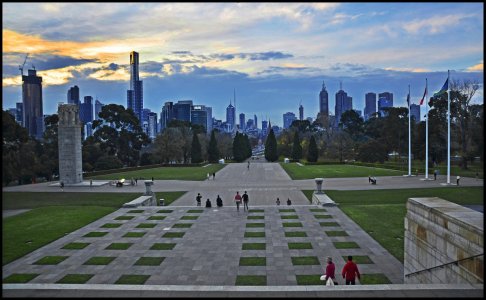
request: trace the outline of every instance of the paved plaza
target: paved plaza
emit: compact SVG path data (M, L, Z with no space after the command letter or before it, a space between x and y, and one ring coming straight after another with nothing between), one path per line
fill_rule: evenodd
M311 205L300 189L315 189L313 180L292 181L279 164L263 163L252 163L249 170L246 164L230 164L216 173L216 180L187 182L181 181L156 181L153 191L175 190L189 191L169 206L157 207L122 208L31 253L3 267L3 279L15 274L32 274L28 284L47 284L72 283L76 277L76 283L109 285L126 283L130 280L146 285L183 286L233 286L246 285L245 280L251 276L261 285L286 287L313 283L324 272L327 256L332 257L336 267L337 280L340 285L345 284L340 274L348 255L355 257L363 278L378 278L394 285L403 283L403 265L342 212L338 207L322 207ZM119 191L132 192L146 188L140 185L135 187L114 188L109 186L65 188L66 192L73 191L102 192ZM233 199L235 191L246 191L250 194L250 211L237 211ZM396 177L396 185L441 185L438 183L421 181L416 177ZM331 179L324 182L355 188L363 178L352 178L340 183ZM195 197L199 191L203 195L202 207L195 207ZM221 195L224 204L222 208L215 208L215 197ZM389 186L394 186L394 176L381 180ZM204 208L205 198L212 199L213 208ZM39 184L42 190L51 191L58 189ZM288 197L293 201L291 207L284 204ZM283 202L279 207L274 203L277 197ZM476 181L467 179L462 181L474 185ZM364 185L367 189L381 186ZM3 191L19 189L15 187Z

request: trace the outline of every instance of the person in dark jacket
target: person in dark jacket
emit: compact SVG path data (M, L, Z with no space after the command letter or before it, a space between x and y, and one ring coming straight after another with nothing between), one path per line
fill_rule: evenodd
M212 207L210 199L208 198L206 201L205 207L207 208L211 208Z
M218 194L216 201L216 203L218 207L222 207L223 206L223 202L219 195Z

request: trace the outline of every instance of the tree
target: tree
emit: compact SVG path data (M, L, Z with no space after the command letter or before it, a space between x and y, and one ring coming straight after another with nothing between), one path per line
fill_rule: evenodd
M278 160L277 148L277 144L275 136L273 129L270 129L270 131L267 137L265 144L265 157L267 161L273 162Z
M123 167L123 165L121 161L116 157L108 155L103 155L95 164L95 169L98 170L105 170L118 169L122 167Z
M2 176L3 184L7 185L12 181L17 180L21 185L22 174L26 172L22 169L25 165L21 157L22 153L32 157L36 154L32 150L28 151L30 147L27 147L29 140L29 136L27 130L19 125L15 120L13 116L6 111L2 111L2 125L3 129L2 136L3 141L2 150Z
M342 126L343 130L347 132L351 137L354 141L358 141L361 137L363 133L363 126L364 122L363 120L358 114L355 110L346 110L342 115L340 119L340 126Z
M44 121L45 125L45 130L43 136L43 141L39 152L40 164L39 168L38 175L47 178L47 180L52 180L54 174L59 174L59 155L58 148L59 150L58 139L58 125L59 119L57 114L53 114L53 115L46 117Z
M215 135L215 130L212 130L209 144L208 149L208 161L212 163L214 163L218 162L220 155L219 153L218 146Z
M191 149L191 162L194 163L200 163L203 161L202 156L201 150L201 146L197 135L196 132L193 132L193 137Z
M235 161L240 162L244 161L248 156L247 155L248 153L247 148L247 144L245 140L246 135L241 134L237 132L233 140L233 156L235 160ZM249 141L248 144L249 146Z
M154 153L160 161L165 163L182 162L183 160L183 154L181 150L185 142L182 137L182 132L181 134L180 128L169 127L164 130L162 134L157 136L154 141L155 148Z
M106 154L115 156L121 161L128 166L137 165L139 160L140 152L142 147L149 144L150 140L147 135L143 132L138 119L132 109L126 109L121 105L114 104L104 105L99 115L100 119L93 122L93 129L96 130L93 136L96 141L100 143L100 147Z
M302 157L302 147L300 143L299 134L297 130L294 135L292 151L292 156L291 154L292 159L296 160L300 160Z
M316 142L314 136L312 135L310 139L308 153L307 160L310 162L317 162L318 158L318 150Z
M383 163L387 157L387 153L385 148L383 144L378 141L374 139L371 139L361 145L358 150L357 159L364 162L378 162Z

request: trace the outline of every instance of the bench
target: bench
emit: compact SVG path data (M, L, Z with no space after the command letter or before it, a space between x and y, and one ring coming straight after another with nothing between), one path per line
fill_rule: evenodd
M122 207L125 208L132 208L142 206L156 206L156 203L153 203L153 197L151 196L141 196L131 201L124 204L123 205Z

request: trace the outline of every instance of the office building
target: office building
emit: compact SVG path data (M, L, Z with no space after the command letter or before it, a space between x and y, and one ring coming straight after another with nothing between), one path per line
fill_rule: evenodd
M80 119L83 124L86 124L93 121L93 97L91 96L86 96L84 97L84 101L85 102L80 105Z
M262 135L264 135L264 137L267 133L268 122L264 120L262 122Z
M142 124L143 121L143 82L139 78L139 53L134 51L130 52L130 88L127 92L127 109L131 108Z
M95 114L94 118L97 120L99 120L100 119L99 115L100 111L101 113L102 107L105 105L103 104L98 100L96 100L95 103Z
M208 117L206 109L204 105L195 105L192 107L191 114L191 124L203 126L207 133L207 129Z
M76 84L75 86L70 88L67 93L67 103L70 104L75 104L79 106L80 104L80 97L79 88Z
M342 90L342 86L340 86L340 90L336 93L335 115L336 121L335 126L337 127L339 124L341 117L341 116L345 111L353 109L352 108L352 97L348 96L347 93Z
M155 138L158 132L157 129L158 128L157 121L157 113L153 112L149 112L151 113L148 113L148 136L153 139Z
M420 105L416 104L412 104L411 103L410 108L411 119L415 120L415 123L419 123L421 120L420 109Z
M160 132L162 132L168 126L169 122L173 119L174 115L173 110L173 102L165 102L164 107L163 105L160 117Z
M254 129L254 120L252 119L248 119L246 125L247 130L249 131L253 129Z
M374 113L376 113L376 93L375 93L370 92L365 94L365 102L364 115L364 119L365 121L369 120Z
M42 90L42 77L36 75L36 70L28 70L28 76L22 75L22 82L23 80L22 89L23 125L26 128L29 135L41 140L44 130Z
M23 103L21 102L17 102L16 105L16 114L15 118L18 124L20 124L22 127L23 119Z
M193 100L184 100L180 101L176 102L178 103L173 104L173 118L171 119L176 119L178 120L191 122L191 112L193 104Z
M321 91L319 94L319 111L321 115L329 116L329 108L328 93L326 89L325 83L323 82Z
M205 107L207 114L207 133L209 133L211 132L213 128L212 113L212 107L206 106Z
M299 108L299 120L302 121L304 120L304 109L302 105L300 105Z
M295 114L291 112L286 112L288 113L283 114L283 128L286 129L290 128L293 121L297 119L296 118Z
M231 100L229 105L226 109L226 124L225 131L228 132L233 132L235 128L235 117L236 119L235 112L235 107L231 104Z
M378 111L382 117L386 116L386 114L384 110L382 109L389 107L393 107L393 94L389 92L383 92L385 93L380 93L378 96Z
M143 108L145 109L142 109L142 119L141 123L142 123L146 122L148 125L148 121L149 113L151 113L151 110L147 108Z
M255 113L254 118L254 124L253 122L254 129L258 129L258 123L257 116Z
M243 130L244 131L246 127L245 120L245 115L244 113L240 113L239 118L239 122L240 130Z

